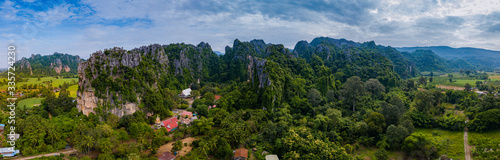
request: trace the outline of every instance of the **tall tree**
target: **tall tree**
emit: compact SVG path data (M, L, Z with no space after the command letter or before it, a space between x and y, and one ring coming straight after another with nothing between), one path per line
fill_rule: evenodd
M464 86L464 88L466 92L470 92L472 87L469 83L466 83Z
M381 93L385 92L385 87L376 79L369 79L365 84L366 90L372 94L372 99L379 98L380 98Z
M365 88L364 83L365 82L361 81L361 78L357 76L353 76L353 77L348 78L346 82L342 88L341 93L344 99L351 103L353 109L353 113L355 110L356 102L359 97L364 95L365 93Z
M314 88L310 90L308 94L308 100L310 104L315 108L313 110L314 112L315 115L315 109L320 103L322 99L321 94L317 89Z

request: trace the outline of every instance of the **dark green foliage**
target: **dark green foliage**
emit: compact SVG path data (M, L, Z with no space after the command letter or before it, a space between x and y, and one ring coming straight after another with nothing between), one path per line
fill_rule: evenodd
M217 142L217 146L218 146L217 150L216 150L214 155L218 158L222 158L224 159L232 156L232 150L230 145L227 141L227 140L223 138L219 138Z
M472 121L468 124L468 128L473 131L480 132L496 129L500 128L500 110L498 109L492 109L484 112L478 113Z
M387 160L388 158L388 152L384 149L380 149L376 151L375 154L376 160Z
M464 129L466 120L465 116L454 115L454 113L453 112L449 112L438 118L437 121L440 127L441 128L447 130L456 131L460 131Z
M345 99L347 101L351 104L353 112L355 111L356 103L356 102L359 98L365 94L365 89L364 82L362 82L360 78L356 76L352 76L354 77L349 78L343 86L341 91L342 95Z
M424 159L431 158L436 158L438 155L439 148L437 142L436 142L430 137L421 133L413 133L404 140L402 149L404 150L407 155L413 158L426 158Z
M385 117L385 121L387 125L397 125L399 122L401 118L403 112L396 106L393 105L385 102L382 102L381 105L381 114Z
M319 139L319 137L315 137L308 129L303 127L289 129L284 137L278 140L276 145L282 153L277 153L283 156L284 159L295 159L299 158L310 159L336 159L343 160L350 159L346 152L344 148L340 147L336 144L331 142ZM313 141L316 143L308 143Z
M69 91L67 91L65 87L62 87L58 97L56 98L53 92L49 91L46 95L47 96L43 101L42 99L42 103L41 107L43 108L49 113L53 116L57 116L71 111L72 108L76 107L76 102L73 102L73 98L69 97ZM47 117L43 116L48 119L48 114Z
M387 141L389 145L389 149L390 148L394 150L398 150L400 149L405 138L410 135L410 133L407 128L406 128L402 125L398 125L397 127L394 125L390 125L387 129L386 133Z
M369 79L369 80L365 82L365 89L372 95L372 99L380 99L385 91L385 87L376 79Z
M415 127L430 128L434 128L432 127L436 126L436 121L431 115L421 112L411 112L410 115L411 118Z

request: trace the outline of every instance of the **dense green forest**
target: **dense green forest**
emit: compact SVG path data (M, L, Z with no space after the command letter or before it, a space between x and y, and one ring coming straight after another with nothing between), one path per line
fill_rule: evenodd
M57 97L48 89L40 90L45 98L41 105L29 110L18 108L20 115L16 130L21 136L17 146L25 156L53 152L70 145L78 149L81 159L95 158L104 160L111 159L156 159L161 145L175 141L173 152L189 145L193 150L179 159L230 159L237 148L256 148L255 159L264 159L263 151L277 155L281 159L365 159L363 150L371 149L375 152L367 157L378 159L436 159L448 153L450 146L458 144L454 142L445 143L437 138L438 133L428 134L420 130L435 129L456 133L462 132L466 126L470 131L479 133L500 129L500 99L493 94L499 91L498 86L491 88L493 92L481 96L470 90L471 84L463 90L445 90L433 87L425 87L428 80L416 81L409 79L420 75L419 71L436 70L446 71L449 66L436 56L417 56L417 54L430 55L426 50L411 54L399 52L393 48L377 45L373 42L358 43L346 40L321 37L310 42L299 41L292 51L279 44L266 44L262 39L245 42L235 40L232 47L226 47L225 55L216 55L207 43L192 45L187 44L153 45L127 50L117 47L96 52L87 61L80 64L84 77L80 77L78 92L82 93L92 89L96 96L104 101L87 116L78 111L77 104L70 99L65 85ZM181 125L177 131L169 132L164 128L157 130L152 129L156 116L162 119L173 116L173 109L185 109L198 114L198 119L190 126ZM478 149L473 152L475 156L487 159L498 159L498 147L494 142L485 144L480 148L493 148L491 152ZM127 103L139 103L139 110L132 114L120 117L109 112L114 108L120 108ZM194 99L191 106L177 95L185 88L191 88ZM192 143L183 145L180 140L189 137L197 138ZM458 153L447 157L463 157L463 149ZM0 116L2 124L8 120L7 114ZM220 99L215 101L215 95L221 95ZM62 157L52 157L47 159L62 159ZM209 109L213 104L218 107Z

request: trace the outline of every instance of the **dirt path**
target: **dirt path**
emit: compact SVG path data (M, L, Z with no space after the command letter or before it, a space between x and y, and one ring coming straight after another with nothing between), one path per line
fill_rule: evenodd
M451 86L447 86L440 85L436 86L436 88L447 89L458 90L462 90L466 89L463 87Z
M464 142L465 156L465 160L472 160L470 154L471 156L470 146L468 144L468 130L466 126L464 129ZM468 122L468 117L467 120Z
M27 160L37 158L44 157L42 156L48 157L52 156L59 155L62 153L66 155L66 156L73 153L75 153L78 151L75 149L71 149L67 150L64 150L57 152L45 154L32 156L26 157L15 158L14 160Z
M177 152L179 154L176 156L184 156L189 152L190 152L192 148L189 144L190 144L195 140L197 140L197 138L189 137L188 138L182 139L183 145L182 150ZM159 156L165 152L167 151L170 152L173 147L173 143L176 141L173 141L161 146L160 147L157 152L157 156ZM188 145L186 146L184 146L184 143L188 143Z

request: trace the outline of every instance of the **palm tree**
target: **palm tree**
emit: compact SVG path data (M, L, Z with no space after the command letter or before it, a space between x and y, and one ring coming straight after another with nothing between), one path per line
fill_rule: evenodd
M84 138L83 143L84 147L88 148L87 149L87 153L89 153L90 149L94 144L95 142L95 140L92 136L86 135L82 138Z
M59 132L57 132L55 125L56 124L50 123L47 126L47 134L49 138L50 136L51 140L53 146L54 144L54 139L57 140L61 139L60 138L60 136Z

